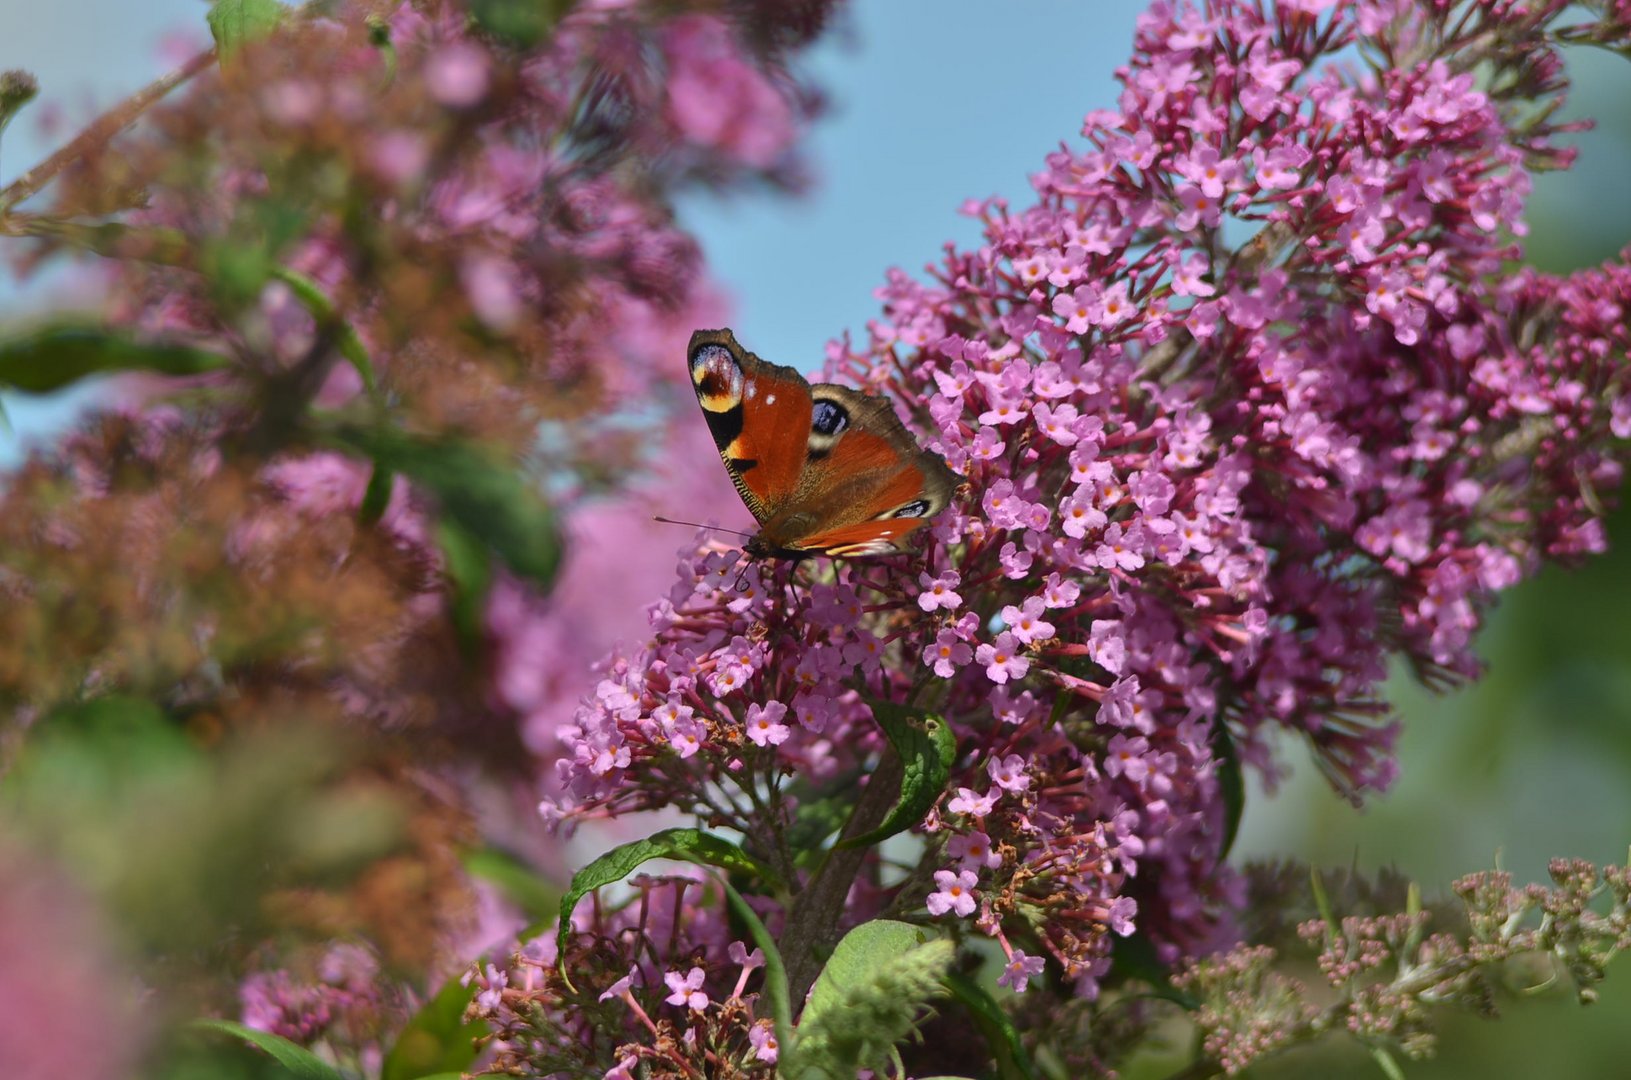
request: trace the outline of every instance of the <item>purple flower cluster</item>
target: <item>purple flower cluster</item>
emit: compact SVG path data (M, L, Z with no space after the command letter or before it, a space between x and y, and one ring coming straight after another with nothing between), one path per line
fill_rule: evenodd
M982 247L950 251L925 282L892 272L867 347L833 346L828 374L894 397L967 484L916 555L901 561L755 567L704 541L683 553L678 583L652 608L650 648L617 661L562 734L561 795L545 802L545 816L573 819L672 806L742 830L755 853L796 874L787 835L804 802L856 781L886 746L868 700L903 702L945 718L958 739L951 795L924 821L925 862L899 886L856 883L846 920L891 907L969 921L1008 950L1015 986L1035 976L1034 959L1008 937L1052 955L1081 995L1095 994L1114 934L1147 933L1167 960L1221 944L1239 884L1221 867L1241 760L1273 773L1270 732L1302 732L1333 784L1354 798L1390 783L1395 729L1379 686L1396 656L1435 686L1477 674L1471 639L1490 600L1541 564L1601 549L1597 496L1621 476L1604 447L1631 428L1624 378L1631 271L1621 264L1564 279L1501 271L1514 255L1532 170L1568 165L1547 111L1564 89L1560 62L1547 37L1563 3L1450 5L1304 0L1279 4L1154 5L1142 18L1118 109L1088 115L1081 144L1049 154L1023 210L992 200L967 206L986 228Z
M378 1034L385 1005L378 980L379 962L367 949L351 944L334 944L320 960L315 979L306 981L283 969L253 973L239 986L243 1024L307 1045L323 1038L336 1026L342 1029L346 1045L356 1047Z
M737 1076L770 1078L780 1050L761 994L747 989L766 965L764 952L732 938L720 908L707 902L708 884L683 877L660 878L639 874L628 883L634 894L616 905L584 906L574 916L567 961L574 987L560 977L554 937L540 937L526 944L507 969L492 965L472 975L477 990L471 1010L494 1028L492 1072L602 1072L608 1077L633 1077L635 1064L644 1060L651 1075L706 1075L731 1062ZM659 943L684 941L685 950L662 962ZM628 1040L634 1025L650 1043Z

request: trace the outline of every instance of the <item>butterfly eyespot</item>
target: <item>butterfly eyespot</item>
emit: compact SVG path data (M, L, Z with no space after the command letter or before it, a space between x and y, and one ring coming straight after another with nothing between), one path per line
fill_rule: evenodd
M929 509L929 503L925 500L915 500L895 510L890 516L894 518L917 518L926 516Z
M812 432L829 437L838 435L849 426L849 419L846 409L831 400L819 400L814 403L812 419Z

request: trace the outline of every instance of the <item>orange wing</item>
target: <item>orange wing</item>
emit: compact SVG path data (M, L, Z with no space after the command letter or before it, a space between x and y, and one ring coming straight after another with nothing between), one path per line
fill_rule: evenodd
M806 461L813 409L810 385L794 368L771 364L742 349L729 329L694 332L688 350L691 378L708 426L728 472L745 504L760 523L773 516L795 496Z

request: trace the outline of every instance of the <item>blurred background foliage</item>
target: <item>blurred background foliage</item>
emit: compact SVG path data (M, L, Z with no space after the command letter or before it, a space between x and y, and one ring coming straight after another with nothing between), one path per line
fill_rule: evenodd
M435 868L416 858L426 829L458 828L378 771L378 750L354 744L325 724L293 722L223 731L206 715L183 715L138 700L108 699L54 715L27 747L0 746L12 768L0 795L0 853L6 873L49 878L67 868L62 896L89 896L90 908L44 894L29 941L0 934L0 963L50 963L66 940L103 950L102 1002L72 1002L111 1021L128 1012L141 984L162 977L195 990L169 1003L182 1013L219 996L241 971L220 952L291 924L340 934L368 908L434 892ZM1391 687L1404 719L1398 786L1359 813L1331 794L1296 746L1286 748L1294 772L1274 792L1252 791L1237 857L1293 856L1326 865L1399 868L1430 893L1444 893L1453 877L1499 863L1523 880L1541 880L1553 855L1623 862L1631 830L1631 513L1624 506L1609 519L1610 554L1572 571L1552 568L1508 595L1480 637L1488 672L1480 684L1447 696L1430 695L1401 674ZM1582 1010L1562 985L1530 992L1515 983L1497 1025L1458 1015L1447 1021L1437 1060L1408 1066L1411 1077L1621 1076L1631 1053L1631 970L1611 970L1599 1004ZM1582 158L1574 171L1538 178L1526 247L1532 264L1559 272L1600 262L1631 242L1631 202L1622 195L1631 167L1631 65L1619 57L1576 49L1568 58L1578 85L1570 109L1598 119L1599 128L1578 138ZM773 322L777 303L800 302L805 282L763 272L761 244L787 249L782 229L831 229L831 219L784 203L731 220L717 204L696 201L681 208L750 321ZM835 96L833 145L859 137L889 103L846 96L851 69L907 90L922 72L900 62L899 36L927 11L923 4L893 4L888 14L860 5L844 45L824 45L812 62ZM151 1053L171 1080L281 1075L269 1059L220 1038L186 1032ZM1251 1071L1255 1077L1377 1076L1377 1065L1355 1047L1337 1044L1293 1053ZM1109 67L1124 53L1134 4L1122 0L1093 48L1107 58L1067 110L1077 115L1107 98ZM876 191L909 191L920 168L911 148L872 142L866 167ZM0 997L0 1044L25 1025L57 1023L68 1038L78 1022ZM1049 4L1015 4L1004 32L1061 39ZM851 264L840 279L814 271L825 292L864 297L879 267ZM1137 1078L1166 1076L1190 1049L1152 1047L1128 1074ZM980 38L982 17L933 19L971 51ZM909 266L933 254L933 246L885 236L890 258ZM400 912L405 937L387 957L410 965L419 923ZM46 43L25 37L5 63L33 66ZM1068 124L1008 166L1017 193L1023 171ZM1035 96L1035 86L992 77L985 93ZM7 174L26 165L27 144L8 134ZM84 1075L116 1075L121 1062L92 1054ZM985 195L989 183L953 177L964 195ZM523 874L509 879L516 895L539 887ZM23 5L7 2L0 24L16 23ZM70 58L69 70L97 62L88 50ZM953 232L950 203L936 209ZM500 859L495 879L514 870Z

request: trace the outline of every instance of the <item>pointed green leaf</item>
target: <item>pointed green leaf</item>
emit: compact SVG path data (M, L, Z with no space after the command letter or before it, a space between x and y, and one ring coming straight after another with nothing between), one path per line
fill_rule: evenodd
M377 380L369 354L354 326L343 318L328 295L314 279L284 266L272 266L267 271L267 275L287 286L320 326L333 326L337 335L336 343L339 351L357 373L369 395L377 394Z
M558 20L572 8L574 0L470 0L471 17L482 30L507 44L523 49L533 49L544 40Z
M545 588L553 583L562 555L562 540L554 513L538 491L515 467L484 447L463 441L419 439L393 428L352 428L340 429L334 436L343 444L372 458L377 467L401 473L436 497L444 518L493 550L516 573Z
M267 1053L299 1080L345 1080L340 1072L304 1048L280 1036L250 1028L240 1023L218 1019L199 1019L191 1022L187 1027L202 1031L210 1031L236 1037L253 1044Z
M85 325L63 324L40 329L0 342L0 386L29 393L45 393L56 391L86 377L117 372L147 372L175 376L195 375L227 367L232 362L219 354L185 345L138 341L120 333Z
M477 1053L473 1040L489 1031L483 1022L465 1023L465 1011L477 991L476 984L462 985L459 977L448 980L438 992L417 1011L397 1038L383 1062L380 1080L419 1080L437 1073L457 1075L474 1061Z
M820 1018L827 1011L841 1008L857 987L867 982L873 967L918 946L931 939L932 933L924 927L894 920L879 919L860 924L847 933L835 949L811 990L809 1002L801 1018L801 1023L809 1023Z
M900 798L877 828L840 842L838 847L855 847L873 844L910 828L919 823L945 790L956 753L955 737L944 721L924 711L882 701L868 700L872 711L903 764Z
M1152 943L1142 932L1113 939L1111 949L1111 971L1116 980L1135 979L1150 985L1149 996L1173 1002L1188 1012L1200 1008L1200 1001L1193 996L1172 986L1168 967L1161 962Z
M1224 810L1224 834L1218 856L1219 864L1229 855L1238 832L1245 805L1245 788L1241 764L1226 722L1219 718L1214 720L1211 736L1211 741Z
M615 848L596 859L575 874L560 903L557 936L558 953L564 962L567 940L571 932L571 917L580 899L598 888L621 881L640 865L652 859L665 858L718 867L727 871L754 875L774 885L782 884L776 874L732 842L693 828L671 828Z
M216 0L207 14L206 18L219 52L225 57L246 43L268 35L290 14L288 8L277 0Z
M437 524L436 532L438 545L443 555L445 573L449 584L451 618L465 649L473 648L482 640L485 628L487 599L492 580L491 561L488 548L455 522L444 520Z
M372 471L363 499L358 511L358 521L364 525L373 525L379 521L388 507L392 493L394 476L391 471L376 464Z

